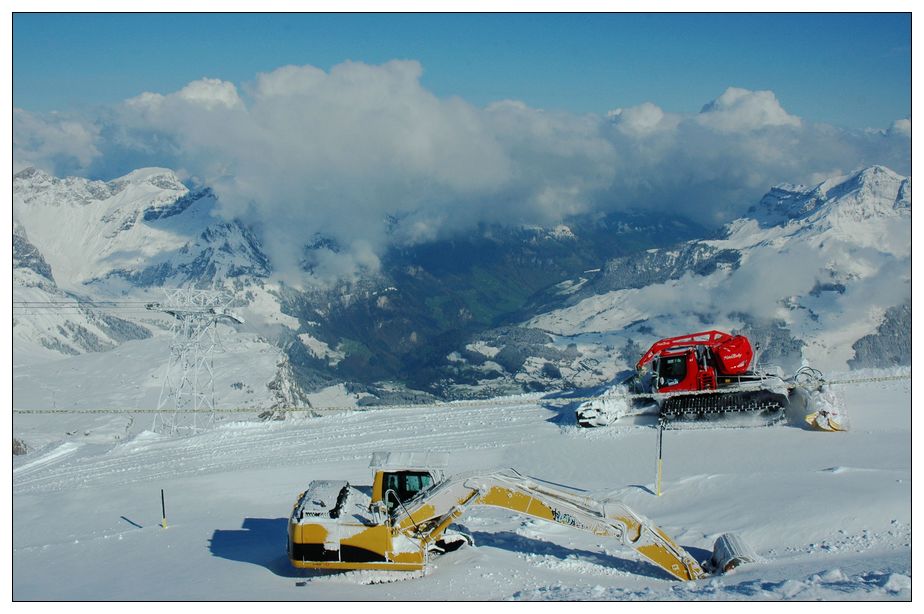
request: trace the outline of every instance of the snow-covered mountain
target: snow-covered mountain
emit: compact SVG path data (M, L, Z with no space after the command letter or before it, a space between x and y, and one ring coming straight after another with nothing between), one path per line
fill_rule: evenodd
M95 181L74 177L59 179L29 167L14 176L14 354L18 364L82 353L109 350L125 340L146 338L167 328L170 322L143 309L144 302L163 300L162 288L189 286L222 289L249 297L247 303L267 317L278 316L278 305L266 296L270 291L263 282L270 273L269 263L252 231L237 220L228 222L213 215L217 200L210 189L189 190L171 170L156 168L139 169L112 181Z
M75 355L87 352L106 351L125 341L150 337L151 333L146 327L120 317L93 309L87 299L58 287L51 268L37 248L30 242L22 225L14 222L13 237L13 277L14 299L17 303L13 323L16 340L15 345L17 362L21 364L59 358L63 355Z
M74 290L96 285L99 293L113 292L105 282L123 280L136 287L195 285L208 286L246 275L254 278L267 277L270 272L268 262L252 232L238 221L228 222L214 216L215 196L209 188L193 191L186 187L171 170L155 168L140 169L109 182L95 181L72 177L60 180L30 167L14 176L14 216L27 230L32 243L47 262L62 286Z
M749 210L749 217L759 220L763 226L785 225L792 220L804 220L823 210L828 210L822 217L838 217L842 220L849 216L858 221L867 220L882 216L891 217L898 211L910 208L911 194L910 178L903 177L882 166L874 166L849 175L830 178L813 187L785 184L774 187L761 199L760 203ZM826 206L833 201L838 201L836 206ZM859 232L857 238L868 233Z
M14 176L14 216L26 228L32 242L50 265L60 283L72 288L103 276L113 269L137 266L183 246L185 236L174 227L168 228L161 224L141 224L150 220L167 219L172 216L161 217L171 209L182 210L196 204L202 198L190 198L190 192L173 173L164 169L141 169L109 182L93 181L74 177L59 179L30 167ZM206 219L198 216L200 224Z
M584 346L598 344L602 335L615 347L631 342L646 345L657 338L711 328L742 330L762 343L763 359L791 368L804 360L823 368L842 369L852 366L885 366L910 363L910 314L911 180L878 165L810 187L789 185L773 188L747 216L728 224L721 239L692 241L669 249L654 249L609 261L594 278L560 285L561 306L530 319L527 324ZM878 345L883 349L878 356L862 348Z
M255 228L217 215L218 199L209 188L189 189L170 169L140 169L112 181L54 177L30 168L14 176L14 363L22 364L111 349L126 341L165 335L168 321L149 312L105 309L105 301L144 303L163 299L161 287L221 287L235 296L235 308L248 322L238 333L252 335L255 345L280 355L278 368L264 391L266 407L330 397L323 390L341 390L340 398L370 404L497 394L600 384L636 360L641 349L657 338L711 328L743 331L761 346L761 360L790 370L805 360L825 370L910 363L910 180L878 165L810 186L774 186L743 218L728 225L720 235L668 216L622 214L574 219L554 228L488 228L471 236L394 249L383 256L381 269L373 276L320 289L299 290L279 282ZM332 239L305 237L305 275L310 275L312 250L337 248ZM52 303L68 309L27 308Z

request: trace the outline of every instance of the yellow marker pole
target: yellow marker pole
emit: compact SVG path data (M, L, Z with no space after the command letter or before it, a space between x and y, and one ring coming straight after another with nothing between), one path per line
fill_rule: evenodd
M663 428L664 424L662 420L659 420L658 425L658 452L657 475L657 479L656 492L657 496L661 496L662 463L663 441Z
M164 494L164 490L162 488L161 490L162 512L162 528L166 529L167 528L167 524L165 512Z
M658 461L657 490L657 496L661 496L661 487L662 465L662 461L660 458Z

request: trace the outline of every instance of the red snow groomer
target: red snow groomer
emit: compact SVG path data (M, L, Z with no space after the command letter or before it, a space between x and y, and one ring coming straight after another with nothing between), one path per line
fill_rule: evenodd
M660 418L665 421L686 420L707 420L732 416L758 416L760 422L773 423L783 418L788 404L787 387L779 375L755 373L750 368L754 353L748 338L712 330L698 333L663 339L653 344L636 365L636 375L623 383L623 403L614 404L611 399L584 403L576 412L579 426L599 426L611 423L620 415L650 413L655 405Z
M748 370L754 354L749 341L746 337L713 330L700 333L663 339L655 343L637 363L636 370L641 373L648 364L652 362L652 371L658 375L657 392L697 391L713 389L739 383L754 376Z

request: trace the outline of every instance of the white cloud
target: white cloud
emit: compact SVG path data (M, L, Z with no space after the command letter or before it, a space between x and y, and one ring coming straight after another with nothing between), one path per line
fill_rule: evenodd
M499 101L481 109L459 98L439 98L421 85L422 67L416 61L393 61L378 66L348 61L326 71L310 66L287 66L257 75L253 83L241 88L218 79L200 79L173 93L145 93L82 120L17 111L14 116L14 158L17 169L30 163L59 174L87 174L109 179L141 166L167 166L214 188L221 200L221 214L257 223L274 264L293 279L299 276L304 244L320 233L336 240L341 250L318 255L315 272L333 277L375 269L389 245L413 243L471 231L482 223L555 225L572 213L633 207L680 213L705 223L723 223L742 213L774 184L807 182L815 173L879 163L910 173L909 121L901 120L886 132L859 133L803 122L785 111L773 93L730 88L696 115L669 114L651 102L615 110L605 117L534 109L519 101Z
M236 88L233 84L216 79L202 79L190 83L178 92L177 97L190 103L200 105L209 110L221 107L232 109L237 108L243 108L243 104L237 93Z
M243 103L238 94L234 84L216 79L205 78L189 83L177 92L167 95L145 92L124 102L124 106L135 111L155 113L163 111L165 107L176 108L177 104L187 103L192 107L200 107L206 110L243 108Z
M82 174L100 153L96 145L99 134L96 127L76 119L65 117L54 113L44 116L37 115L22 109L14 109L13 126L14 169L19 170L33 165L46 171L70 174Z
M719 98L705 105L697 118L698 122L713 129L724 132L746 132L767 128L788 126L797 128L802 124L800 119L787 113L782 107L772 91L751 91L730 86Z
M889 127L889 133L891 134L910 138L911 134L911 123L910 119L898 119Z
M665 114L661 108L650 102L646 102L634 107L613 109L607 113L607 117L622 131L633 136L642 137L648 135L657 130L670 130L676 128L680 122L679 116L671 114Z

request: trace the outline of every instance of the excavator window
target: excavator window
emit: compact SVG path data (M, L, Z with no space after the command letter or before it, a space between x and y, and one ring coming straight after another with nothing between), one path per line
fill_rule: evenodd
M402 503L412 498L420 491L427 488L433 483L433 479L430 473L424 472L407 471L386 474L384 483L385 487L385 499L390 513L398 503ZM394 499L397 495L397 501Z

